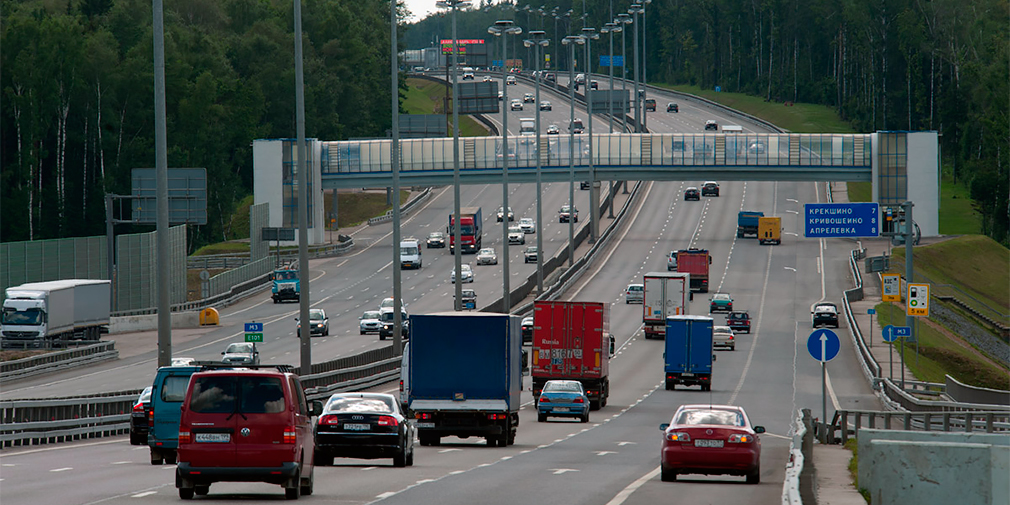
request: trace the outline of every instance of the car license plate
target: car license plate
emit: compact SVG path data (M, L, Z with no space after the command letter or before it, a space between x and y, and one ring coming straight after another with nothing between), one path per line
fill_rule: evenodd
M569 412L569 407L555 407L553 410L556 412Z
M682 376L685 377L692 377L696 374L690 373L682 373Z
M724 444L724 440L715 440L699 439L695 439L695 446L698 447L723 448Z
M433 428L435 427L435 423L431 422L419 422L415 425L419 428Z
M359 424L349 423L343 425L344 429L350 431L367 431L371 428L370 424Z
M195 433L195 439L197 443L226 443L230 442L230 433Z

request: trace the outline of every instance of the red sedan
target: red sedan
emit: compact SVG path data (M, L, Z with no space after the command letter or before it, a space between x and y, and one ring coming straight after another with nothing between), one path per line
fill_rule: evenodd
M744 409L736 406L703 404L705 405L682 405L675 413L670 423L661 424L660 429L664 431L664 436L661 454L661 479L668 482L675 481L678 474L733 475L745 476L748 484L760 483L760 440L757 434L766 432L763 426L752 426Z

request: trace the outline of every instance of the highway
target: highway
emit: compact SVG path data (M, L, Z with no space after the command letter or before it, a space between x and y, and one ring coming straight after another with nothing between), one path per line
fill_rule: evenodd
M770 504L779 502L791 423L797 408L811 408L819 417L821 398L820 366L806 353L811 304L822 299L837 300L851 284L844 259L853 244L842 240L811 240L800 237L802 204L825 200L822 184L781 182L721 182L721 197L683 202L683 188L703 181L644 183L621 228L564 298L611 302L611 329L620 348L611 365L612 393L607 408L592 413L589 425L563 421L537 423L527 389L515 446L488 449L482 440L445 439L440 447L416 447L415 467L393 468L390 460L337 460L335 467L316 469L315 494L302 500L359 504L370 503L509 504L513 503L648 504L669 502ZM735 307L752 313L752 333L740 335L735 351L718 351L711 393L702 393L696 388L667 391L662 388L662 342L642 339L640 305L625 305L622 288L652 270L664 271L668 251L689 246L708 248L713 255L711 290L732 293ZM125 436L39 448L5 449L0 456L0 502L17 505L36 502L45 475L47 501L69 504L176 502L172 465L150 466L146 447L130 446ZM675 483L661 483L658 475L659 423L668 422L677 405L696 402L741 404L756 424L764 426L761 484L749 487L738 477L684 476ZM354 255L312 262L312 300L331 315L331 337L313 339L314 362L382 345L374 335L357 335L357 316L391 294L391 232L388 224L364 229L354 238L361 246ZM265 293L223 310L222 327L176 340L175 354L213 360L228 342L240 339L241 323L255 319L267 323L267 341L262 347L264 362L296 362L295 305L274 305ZM3 397L40 397L135 388L148 384L154 372L154 341L148 352L115 363L23 381L4 388ZM452 259L446 250L424 250L424 269L403 273L403 294L409 311L419 313L450 309L452 286L448 280ZM876 409L876 400L863 379L850 340L843 336L841 354L827 366L832 387L828 407ZM736 213L745 208L782 216L785 232L781 246L759 246L755 240L735 238ZM451 188L436 188L434 196L403 222L403 236L424 237L430 230L444 230L452 204ZM662 109L649 118L650 131L701 132L705 119L730 120L719 113L682 103L679 115L662 113L669 98L656 97ZM463 205L483 206L486 244L501 250L500 223L495 223L494 211L501 202L501 186L463 187ZM567 225L558 225L555 208L567 199L568 184L551 184L544 192L545 244L548 254L566 245ZM283 498L280 487L264 484L222 483L213 485L207 499L254 501ZM478 301L497 298L501 291L501 266L475 267ZM535 196L530 185L514 185L509 194L517 218L535 214ZM534 270L520 261L521 247L511 247L513 285ZM587 191L576 191L581 226L588 215ZM690 313L707 314L708 296L696 294ZM562 132L569 113L560 98L544 97L554 102L554 116L563 113ZM509 87L521 93L532 89L523 83ZM596 118L598 131L605 131L607 120ZM394 392L392 383L374 390ZM532 110L512 116L532 117Z

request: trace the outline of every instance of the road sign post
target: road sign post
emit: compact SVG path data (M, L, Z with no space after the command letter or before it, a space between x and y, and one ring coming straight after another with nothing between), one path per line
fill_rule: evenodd
M879 207L877 203L821 203L819 204L804 204L804 211L805 223L804 230L804 236L808 238L865 237L878 237L880 232L879 219Z
M263 323L250 322L252 323L244 323L244 332L245 342L259 343L263 343Z
M826 329L819 329L811 333L807 343L808 350L812 357L821 362L822 390L822 428L820 432L822 443L828 443L827 430L828 424L826 402L827 395L826 388L826 362L836 357L840 349L840 341L834 332Z
M870 323L869 346L872 347L872 341L873 325L873 315L875 314L875 310L874 308L870 308L866 310L869 316L870 314Z

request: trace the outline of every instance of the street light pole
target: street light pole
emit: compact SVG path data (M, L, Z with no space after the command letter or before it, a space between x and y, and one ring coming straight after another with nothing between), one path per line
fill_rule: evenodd
M651 0L634 0L641 6L642 19L643 23L642 28L643 37L642 72L643 101L645 100L647 93L647 32L646 11L645 6L653 2ZM643 123L643 131L648 131L647 122L647 111L645 111L642 119Z
M574 59L575 45L585 43L581 36L566 36L562 41L563 45L570 46L569 56L570 72L568 84L570 109L569 138L569 220L568 261L569 267L573 266L574 258L574 217L575 213L574 198L574 105L575 101L574 94Z
M461 227L460 223L461 201L459 149L458 82L458 60L459 46L457 36L456 14L459 7L469 5L469 0L443 0L436 3L437 8L450 8L452 16L452 65L453 71L452 75L453 123L453 175L454 197L453 229L454 257L455 272L461 276L461 250L462 246L461 239ZM454 308L457 312L462 310L462 282L456 282L454 288L455 293L454 300Z
M541 58L540 48L549 46L549 40L545 38L545 31L530 31L531 38L523 42L528 47L535 46L534 66L536 102L535 126L536 132L536 147L534 151L536 158L536 188L537 198L536 202L537 248L537 291L538 297L543 291L543 253L542 238L543 234L541 174L542 169L541 162L541 134L540 83L543 76L538 72Z
M509 313L511 306L510 295L508 225L509 227L508 212L508 107L509 102L507 88L507 35L518 35L522 33L522 28L513 26L513 20L498 20L494 26L488 28L488 32L493 35L502 37L503 47L502 84L503 91L502 110L503 119L502 140L502 186L504 219L502 220L503 242L503 298L502 313Z
M396 2L391 2L390 8L391 38L391 118L392 141L391 145L392 181L394 197L392 202L393 208L393 294L394 300L393 313L393 349L394 355L400 355L402 351L402 314L400 244L400 219L399 152L398 105L398 77L397 23ZM303 331L308 327L308 318L303 316Z
M600 36L593 27L582 28L582 35L585 40L586 58L586 76L587 83L585 95L587 104L588 126L589 156L588 168L590 185L590 243L596 243L599 233L599 188L596 181L594 162L593 135L593 104L592 97L593 93L591 75L592 68L591 45L591 40L598 40Z
M642 127L641 104L639 94L639 42L638 38L639 26L637 22L638 18L638 14L644 10L640 4L633 4L629 11L634 17L633 32L634 30L634 70L633 74L634 80L634 87L633 94L635 117L636 125L635 132L642 133Z
M607 22L601 30L601 33L605 33L609 35L609 67L608 110L608 125L610 134L614 133L613 126L614 112L613 107L614 85L614 77L613 73L614 63L614 59L613 36L615 32L619 32L623 34L623 28L615 22ZM613 208L614 201L613 201L615 181L610 180L610 190L608 194L608 218L614 219Z
M627 116L629 109L627 101L628 97L627 90L627 78L626 37L626 26L633 22L627 13L619 13L615 22L622 26L621 37L622 35L622 117L624 118L625 130L627 126ZM628 195L628 186L627 181L624 181L623 188L623 193Z

